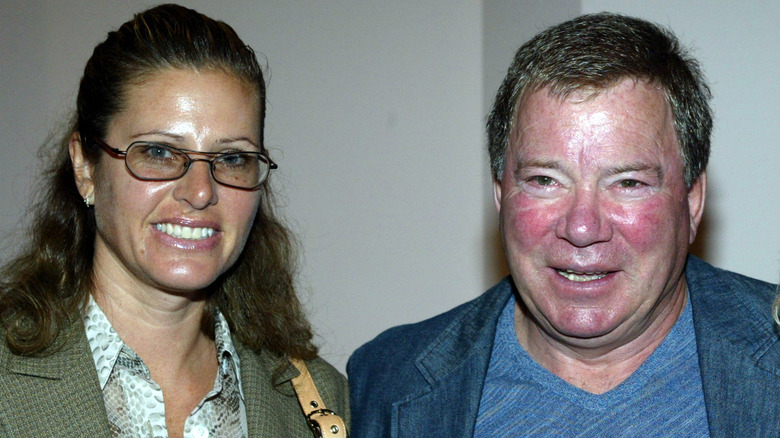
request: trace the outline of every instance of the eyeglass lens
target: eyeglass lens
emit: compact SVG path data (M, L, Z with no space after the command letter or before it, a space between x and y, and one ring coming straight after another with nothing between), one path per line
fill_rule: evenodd
M187 171L191 160L186 153L166 145L147 143L134 143L127 149L126 161L128 169L138 178L149 180L169 180L181 178ZM204 160L210 162L213 177L218 183L244 188L253 188L259 185L267 176L271 166L262 156L254 153L236 152L220 155L210 160Z

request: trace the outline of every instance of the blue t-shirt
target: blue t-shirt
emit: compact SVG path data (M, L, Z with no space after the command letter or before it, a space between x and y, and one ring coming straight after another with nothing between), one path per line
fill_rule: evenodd
M627 379L615 388L601 395L596 395L580 389L554 375L531 358L517 340L513 322L515 297L508 302L499 318L495 340L480 403L475 431L475 437L647 437L681 437L692 438L709 436L690 304L686 306L681 316L665 339L640 367Z

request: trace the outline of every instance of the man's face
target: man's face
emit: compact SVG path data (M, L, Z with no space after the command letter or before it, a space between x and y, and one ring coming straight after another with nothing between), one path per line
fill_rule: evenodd
M565 98L553 97L545 88L526 97L516 117L507 152L504 177L494 183L495 198L500 217L500 227L510 272L533 323L557 341L583 346L621 345L634 339L673 309L685 292L684 267L688 245L693 241L703 208L706 178L703 174L689 191L684 182L684 170L670 108L662 91L654 85L628 79L595 95L576 93Z

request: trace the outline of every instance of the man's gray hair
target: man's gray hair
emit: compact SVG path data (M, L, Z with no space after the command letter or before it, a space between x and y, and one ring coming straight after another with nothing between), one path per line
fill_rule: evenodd
M520 47L497 94L495 102L487 122L488 146L493 177L502 180L508 141L516 115L525 97L536 91L546 89L555 96L565 97L574 91L598 91L607 89L626 79L634 79L658 85L663 89L672 110L680 151L685 167L685 182L690 187L705 169L709 158L712 115L709 103L711 95L698 63L680 45L676 37L667 29L643 20L610 13L601 13L582 16L547 29Z

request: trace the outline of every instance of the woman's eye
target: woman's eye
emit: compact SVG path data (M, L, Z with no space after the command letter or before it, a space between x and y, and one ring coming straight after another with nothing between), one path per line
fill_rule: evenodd
M158 145L150 144L148 145L138 146L139 151L148 159L152 159L156 160L163 159L169 159L173 158L173 152L168 148L164 146Z
M247 155L240 153L233 153L225 155L219 157L219 162L224 165L234 167L239 167L244 166L247 162Z
M170 151L166 148L160 147L153 147L149 149L149 154L157 158L164 158L169 156L170 155Z

